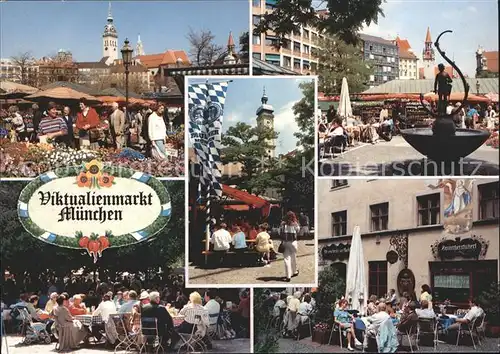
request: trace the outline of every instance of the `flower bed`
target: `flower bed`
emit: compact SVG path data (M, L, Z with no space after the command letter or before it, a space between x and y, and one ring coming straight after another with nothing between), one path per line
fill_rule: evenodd
M105 165L123 167L160 177L178 177L184 175L184 152L183 145L175 135L175 144L180 147L178 157L170 157L164 160L156 160L147 158L141 153L129 148L119 150L102 148L95 150L77 150L57 145L45 144L29 144L16 142L12 143L7 139L0 139L0 177L35 177L43 173L59 168L78 165L95 159L103 161Z
M312 340L313 342L321 344L328 344L331 331L331 329L329 325L325 323L321 323L316 324L313 329Z

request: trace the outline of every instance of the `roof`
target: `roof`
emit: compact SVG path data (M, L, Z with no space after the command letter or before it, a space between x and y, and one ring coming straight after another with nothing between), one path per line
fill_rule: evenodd
M497 51L490 51L486 52L483 52L483 55L486 59L486 63L488 71L498 73L499 71L499 52Z
M373 87L363 92L363 94L397 93L412 93L414 94L427 93L433 90L434 79L426 80L392 80L383 84ZM476 82L479 82L479 94L495 93L499 93L499 82L497 78L482 78L478 79L472 78L466 78L466 82L469 84L471 93L476 93ZM458 79L453 80L453 92L464 92L462 81Z
M107 66L104 59L104 62L101 58L101 60L97 62L78 62L76 63L78 67L79 68L83 68L98 69L105 69L109 68L108 64Z
M430 31L430 29L431 28L427 27L427 30L425 42L432 42Z
M126 94L125 90L119 89L121 88L111 87L112 88L107 88L98 92L95 96L109 96L120 97L124 97L127 95ZM141 98L141 96L133 92L129 91L129 97L132 98Z
M364 41L378 43L386 45L395 46L395 44L393 41L389 40L379 37L365 34L361 33L362 34L359 34L360 39Z
M445 71L453 78L459 78L459 76L455 69L451 66L445 66ZM426 78L424 72L424 68L419 68L419 79L429 79L431 78ZM439 71L438 66L435 66L434 69L434 78L438 73Z
M184 64L190 64L189 58L187 54L184 50L167 50L166 52L162 53L146 55L142 55L135 57L140 60L141 64L145 66L149 69L153 68L157 68L161 65L169 65L176 64L178 59L180 58Z
M149 72L146 66L137 64L135 65L129 65L128 69L130 73L141 73L141 72L145 73ZM120 64L116 65L112 65L110 68L111 73L115 74L118 73L125 73L125 66Z
M41 88L42 90L46 90L58 87L65 87L70 88L76 91L85 93L91 95L95 93L92 89L86 86L74 83L63 81L57 81L46 85Z
M398 46L399 56L400 58L407 59L417 59L416 55L413 52L409 43L407 39L400 39L398 35L395 41Z
M253 74L256 75L300 75L300 74L290 69L275 65L253 57Z
M234 47L235 45L232 33L231 31L228 38L228 47Z
M0 88L3 92L8 93L20 92L21 93L31 94L37 92L38 90L39 89L30 86L17 83L9 81L1 81L0 84Z

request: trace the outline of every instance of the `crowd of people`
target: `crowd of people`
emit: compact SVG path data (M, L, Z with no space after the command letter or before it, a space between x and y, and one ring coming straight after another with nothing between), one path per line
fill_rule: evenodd
M289 211L273 236L277 238L281 241L278 247L275 246L270 234L272 233L269 224L265 223L260 224L256 227L251 225L245 220L241 219L237 220L230 226L222 221L215 225L210 241L212 251L217 254L219 263L223 264L226 256L229 251L233 251L236 253L241 253L252 250L258 253L260 263L267 267L271 265L272 260L276 259L276 253L282 253L285 265L285 274L284 281L290 282L291 278L299 275L299 271L297 265L297 253L298 245L297 240L301 237L309 237L309 218L303 211L297 216L293 211Z
M9 295L2 297L2 317L13 331L17 327L26 332L26 320L20 315L25 309L30 319L37 325L43 324L46 331L57 339L59 351L73 350L88 344L91 337L99 343L111 347L119 344L116 328L111 317L116 314L126 316L125 326L130 333L141 334L141 318L155 318L157 322L158 335L164 348L175 348L180 342L180 333L190 334L194 331L200 334L206 347L210 350L213 338L223 337L228 339L237 336L248 337L250 322L250 302L248 288L230 298L223 299L227 292L211 289L204 289L197 291L185 289L182 276L171 276L164 287L151 284L151 288L143 288L140 280L134 277L129 277L113 284L100 283L96 288L72 295L65 291L59 291L57 285L50 280L45 289L37 294L30 292L21 293L14 301ZM67 282L60 290L85 288L86 282ZM90 318L99 318L99 321L84 321L85 317Z
M170 122L165 106L161 102L148 106L131 105L127 107L121 107L117 102L113 102L110 107L94 107L83 97L79 102L78 108L49 102L42 110L37 103L22 112L17 105L13 105L8 108L7 112L3 112L1 122L3 135L13 141L36 143L38 142L47 143L53 142L73 148L95 149L101 147L120 149L126 147L134 147L143 150L148 157L160 158L166 158L168 148L177 148L167 145L167 133L173 131L173 123L177 126L182 124L180 115Z
M384 103L381 109L378 117L368 117L363 120L360 116L346 117L348 118L338 116L333 106L330 107L328 111L321 116L318 122L318 129L320 141L320 147L327 151L337 152L345 150L348 146L352 146L356 141L370 143L374 144L380 140L390 140L393 134L397 134L401 130L407 128L409 117L405 116L403 105L400 102ZM446 108L446 113L452 116L456 126L459 129L485 129L491 132L498 130L499 118L498 112L499 110L497 103L495 108L491 105L469 105L465 108L458 108L460 102L453 106L451 101Z

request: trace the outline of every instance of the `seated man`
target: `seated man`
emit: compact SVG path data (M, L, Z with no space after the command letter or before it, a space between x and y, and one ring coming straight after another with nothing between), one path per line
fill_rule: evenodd
M381 324L386 320L390 318L390 317L386 310L385 300L378 303L377 308L377 313L367 318L369 324L366 329L365 340L363 345L366 349L368 346L368 339L375 339L378 333Z
M337 148L342 149L347 143L347 135L342 126L342 122L341 118L336 117L332 122L332 124L325 140L324 146L327 152L331 148Z
M397 326L398 331L404 333L409 332L412 327L415 329L419 318L415 311L416 307L416 303L412 301L409 304L406 308L405 312L401 318L401 320Z
M109 320L109 316L116 313L116 307L112 299L112 294L106 293L103 297L103 301L99 305L95 311L94 310L93 316L101 316L103 323L101 324L93 324L91 328L92 328L92 335L100 342L103 337L101 331L104 331L105 327L105 323Z
M457 331L460 327L462 324L466 325L472 322L484 314L484 312L475 299L471 298L469 301L470 310L467 313L463 318L457 318L455 323L449 326L447 330L450 331Z
M125 313L131 313L134 306L135 305L139 303L138 299L138 295L136 291L132 290L128 292L128 300L124 303L122 305L119 309L118 313L122 314Z
M219 253L220 257L219 262L223 263L225 255L230 248L232 242L232 238L230 233L226 230L227 226L224 222L220 224L215 226L215 230L211 238L210 242L214 245L213 248L214 252Z
M219 303L215 300L215 295L213 290L209 290L207 293L207 298L208 296L209 300L205 305L204 308L208 311L209 317L209 326L213 326L217 325L221 307Z
M172 318L166 308L160 305L160 294L157 292L150 292L150 303L142 307L141 312L141 319L146 318L156 318L157 321L158 335L161 338L162 344L166 345L172 336L173 327L174 327Z
M70 305L69 310L71 315L73 316L86 314L87 311L86 310L82 303L82 299L80 295L74 295L73 298L73 303Z
M416 309L415 311L419 318L435 318L436 316L434 310L429 308L429 302L426 300L422 300L420 304L421 309Z

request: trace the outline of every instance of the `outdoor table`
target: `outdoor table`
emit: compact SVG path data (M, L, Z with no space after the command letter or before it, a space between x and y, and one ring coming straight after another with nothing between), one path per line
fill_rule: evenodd
M93 325L98 325L103 323L103 320L101 316L100 315L94 316L89 314L87 315L76 315L75 318L76 319L80 321L84 326L90 327Z
M182 323L183 322L185 317L181 315L176 315L178 316L172 316L172 320L173 320L174 327L179 327Z

